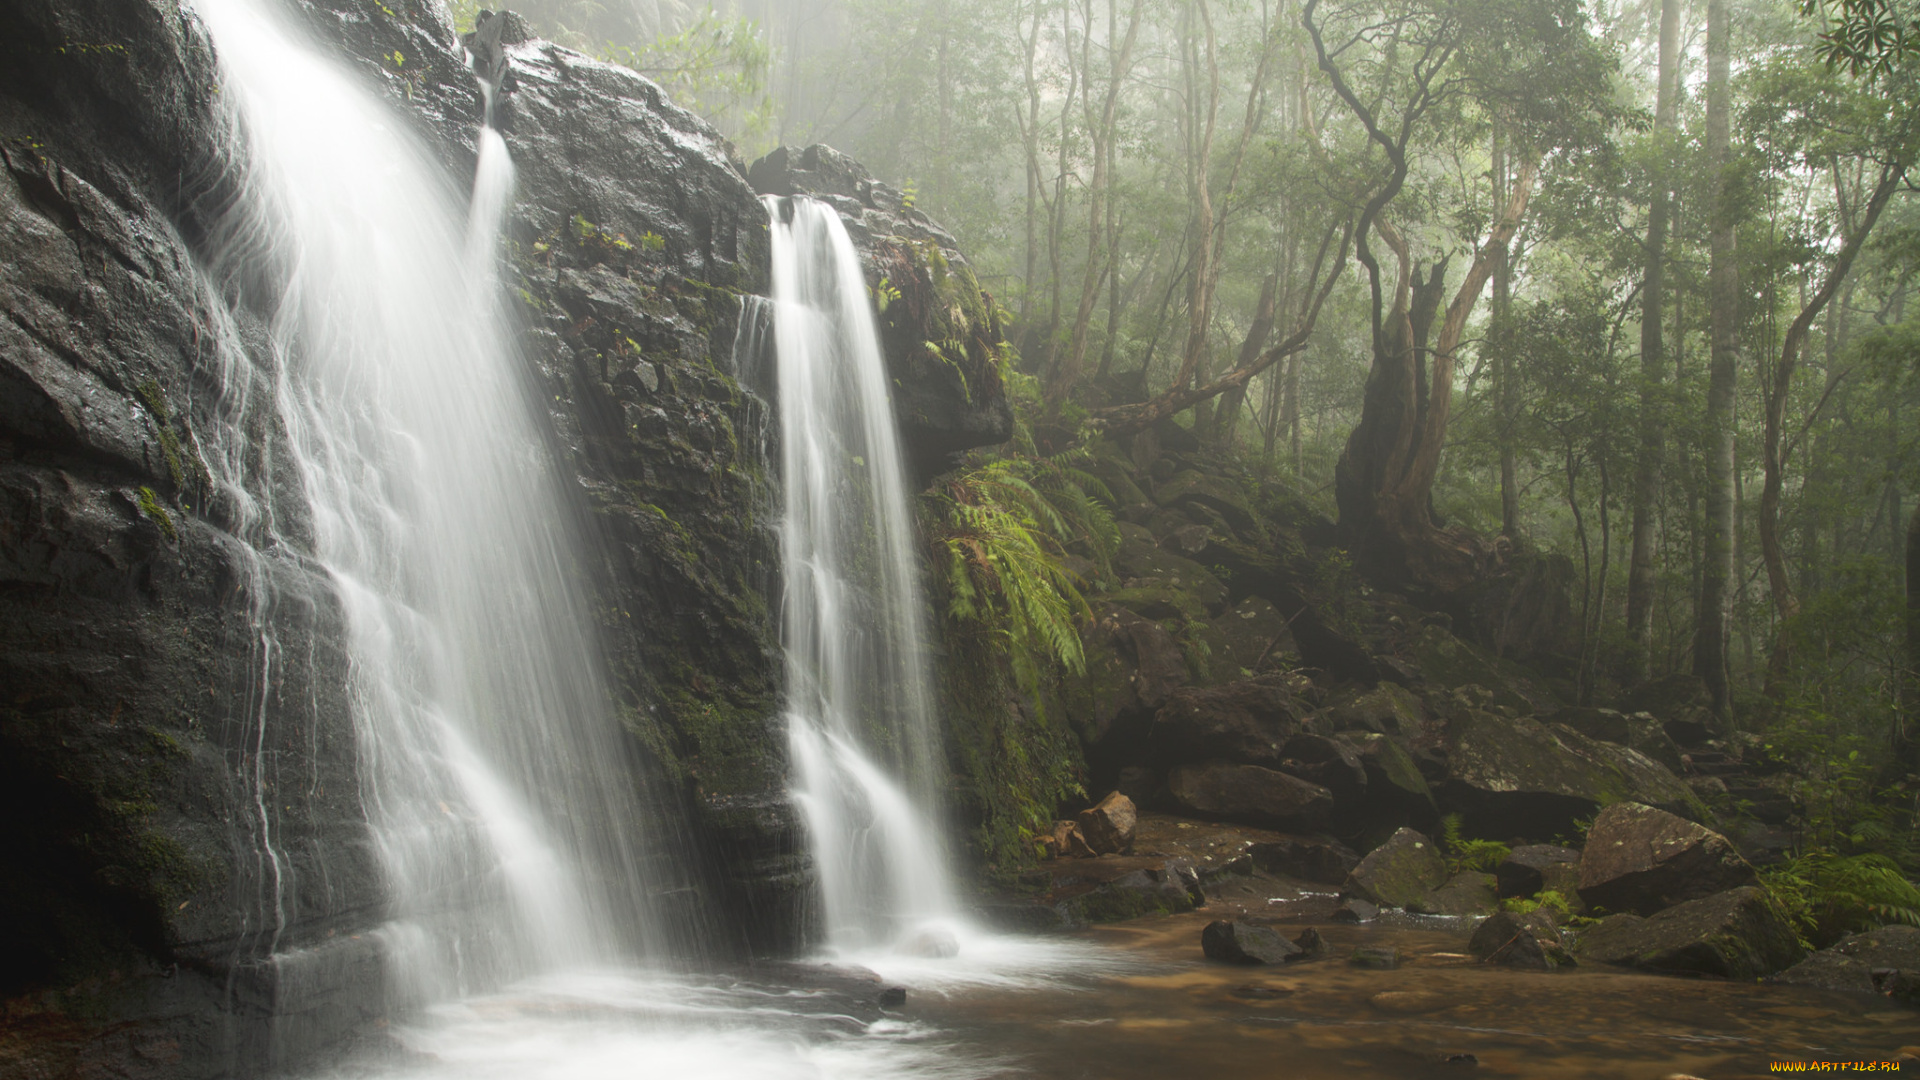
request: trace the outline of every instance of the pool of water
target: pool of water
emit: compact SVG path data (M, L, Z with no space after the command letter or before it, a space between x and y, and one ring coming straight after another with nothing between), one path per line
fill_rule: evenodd
M1892 1061L1920 1040L1920 1012L1865 998L1791 987L1662 978L1593 967L1548 974L1488 968L1465 955L1465 931L1454 927L1317 925L1335 955L1281 969L1231 967L1201 959L1199 930L1221 910L1105 926L1066 937L1028 938L960 933L960 955L943 959L874 954L697 978L622 970L555 976L437 1010L390 1030L378 1049L321 1074L329 1080L540 1080L686 1076L702 1080L913 1077L949 1080L1021 1076L1126 1080L1212 1074L1297 1080L1364 1075L1413 1078L1475 1076L1658 1080L1678 1074L1708 1079L1762 1075L1777 1060ZM1387 971L1355 969L1341 958L1360 944L1396 947L1403 966ZM906 1004L882 1010L873 1001L882 986L905 986Z

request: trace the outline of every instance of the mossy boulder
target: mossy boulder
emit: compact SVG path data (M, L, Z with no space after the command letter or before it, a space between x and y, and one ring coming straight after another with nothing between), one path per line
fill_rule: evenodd
M1667 974L1713 976L1747 982L1786 969L1806 956L1783 909L1758 886L1747 886L1684 902L1647 918L1631 914L1613 914L1582 934L1575 952L1581 959Z
M1382 811L1407 813L1417 819L1437 816L1437 808L1429 785L1410 754L1398 741L1388 735L1365 732L1345 735L1344 740L1353 747L1366 773L1369 801Z
M1342 890L1343 895L1354 897L1382 906L1405 907L1417 903L1433 890L1445 884L1450 878L1446 864L1437 847L1426 835L1409 828L1400 828L1385 842L1364 857L1348 876Z
M1209 675L1214 681L1226 681L1253 676L1277 667L1291 667L1299 662L1298 650L1284 616L1265 598L1249 595L1207 622L1201 636L1207 646Z
M1496 656L1453 635L1439 626L1427 626L1411 646L1420 672L1430 686L1445 688L1478 685L1492 693L1492 705L1512 710L1517 714L1546 713L1558 709L1559 703L1552 693L1528 671L1519 665Z
M1624 713L1611 709L1584 707L1567 707L1548 717L1553 722L1565 725L1592 739L1627 747L1637 751L1677 773L1683 766L1679 748L1658 720L1649 713Z
M1255 528L1256 517L1247 495L1222 478L1195 470L1184 470L1153 486L1154 501L1166 508L1197 507L1216 515L1233 531L1251 537Z
M1827 948L1814 953L1776 976L1774 981L1829 990L1863 993L1879 993L1871 974L1876 970L1894 970L1920 972L1920 928L1901 925L1892 925L1853 935Z
M1426 709L1417 696L1405 688L1395 684L1383 682L1371 690L1329 707L1315 718L1316 729L1335 731L1360 731L1380 733L1404 739L1418 738L1425 733Z
M1437 791L1444 809L1464 811L1475 833L1545 839L1571 832L1574 819L1590 816L1603 805L1641 799L1687 805L1693 798L1691 790L1659 765L1625 748L1606 746L1566 728L1467 708L1449 721L1445 743L1447 772Z
M1581 856L1579 893L1587 904L1610 911L1650 915L1669 906L1756 882L1756 872L1725 837L1696 823L1639 803L1623 803L1605 807L1594 821Z
M1487 914L1495 909L1497 902L1494 874L1475 871L1461 871L1407 906L1409 911L1424 914L1454 916L1471 916Z

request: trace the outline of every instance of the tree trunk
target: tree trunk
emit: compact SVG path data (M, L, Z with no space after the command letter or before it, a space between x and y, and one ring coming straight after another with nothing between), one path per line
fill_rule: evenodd
M1844 280L1874 226L1904 177L1904 164L1897 162L1883 167L1881 176L1854 228L1846 235L1833 267L1787 328L1769 385L1765 386L1763 438L1762 444L1764 479L1758 526L1763 561L1780 626L1772 669L1783 669L1785 662L1786 623L1799 612L1779 533L1779 514L1784 485L1784 467L1792 446L1783 444L1786 409L1797 360L1808 343L1811 326Z
M1666 430L1662 389L1667 369L1663 337L1664 282L1670 199L1665 163L1666 139L1676 122L1679 0L1662 0L1658 45L1658 66L1654 134L1661 158L1655 170L1646 241L1642 293L1640 415L1640 438L1633 483L1626 617L1628 642L1627 682L1641 683L1651 676L1652 621L1655 598L1655 531Z
M1264 281L1253 321L1239 351L1235 369L1251 366L1265 348L1274 326L1278 275L1270 273ZM1246 399L1246 383L1226 389L1219 398L1214 434L1216 444L1223 449L1231 448L1235 437L1238 420Z
M1708 11L1707 115L1704 150L1714 189L1709 219L1710 255L1709 278L1710 350L1705 431L1706 472L1701 587L1696 613L1694 671L1708 686L1714 713L1723 718L1730 716L1729 604L1734 572L1735 399L1740 321L1740 296L1735 251L1735 213L1728 184L1730 117L1730 33L1728 0L1710 0Z
M1905 654L1906 668L1902 682L1901 725L1895 733L1899 759L1910 773L1920 773L1920 506L1916 506L1907 526L1905 542Z
M1516 454L1514 442L1515 400L1509 332L1511 300L1511 257L1503 250L1495 265L1493 275L1493 293L1488 332L1493 354L1495 389L1494 397L1499 419L1499 465L1502 518L1502 534L1516 542L1519 536L1519 501ZM1504 128L1496 121L1493 136L1491 170L1495 213L1505 203L1507 183L1507 154Z

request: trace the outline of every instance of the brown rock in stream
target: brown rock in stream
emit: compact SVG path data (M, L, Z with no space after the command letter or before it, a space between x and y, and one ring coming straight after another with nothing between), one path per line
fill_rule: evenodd
M1222 962L1242 964L1279 964L1295 958L1302 950L1270 928L1241 922L1221 920L1210 923L1203 930L1201 937L1202 950L1207 958Z
M1611 911L1650 915L1677 904L1756 882L1756 872L1725 837L1703 826L1658 809L1635 803L1620 803L1602 809L1590 831L1581 859L1579 894L1587 904Z
M1125 853L1133 847L1137 818L1136 808L1131 800L1124 794L1114 790L1093 807L1080 813L1077 820L1079 830L1094 853Z
M1789 967L1805 955L1784 912L1761 888L1746 886L1673 906L1647 919L1625 913L1608 917L1582 935L1576 950L1583 959L1669 974L1711 975L1737 981L1753 980Z

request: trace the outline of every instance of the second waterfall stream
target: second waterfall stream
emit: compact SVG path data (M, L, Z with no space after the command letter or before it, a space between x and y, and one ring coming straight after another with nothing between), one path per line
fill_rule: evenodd
M835 210L810 198L769 198L774 332L783 515L780 530L784 592L781 617L795 791L819 868L826 936L831 947L847 952L906 943L910 951L941 956L957 950L953 924L957 910L936 820L939 744L925 655L923 613L904 464L888 391L888 377L858 256Z

